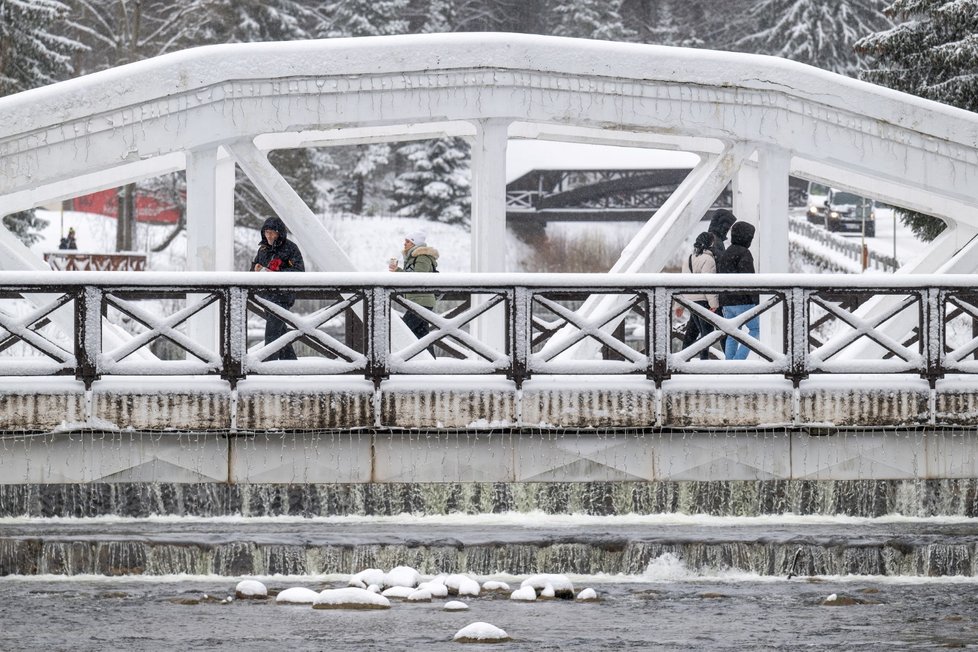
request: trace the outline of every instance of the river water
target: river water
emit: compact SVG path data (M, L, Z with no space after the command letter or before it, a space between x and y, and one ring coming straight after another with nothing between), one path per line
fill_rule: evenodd
M233 591L234 581L226 578L187 579L75 578L6 578L0 582L0 650L70 650L74 652L116 650L409 650L494 649L490 646L461 646L451 641L455 632L471 622L486 621L506 630L514 640L500 648L510 650L785 650L824 649L899 650L978 646L978 619L975 612L978 584L971 580L898 580L876 577L767 579L736 574L725 577L689 575L672 559L661 564L659 581L645 577L572 577L576 586L593 586L603 599L592 605L560 600L518 604L504 596L470 598L468 612L444 612L441 599L430 603L395 603L386 611L345 611L276 606L273 602L242 601L189 604L205 595L224 596ZM266 579L271 590L299 585L317 589L342 584L341 578L278 578ZM832 594L865 602L848 606L822 606L826 597Z
M193 517L3 518L0 526L0 650L341 650L460 649L451 637L469 622L486 621L506 630L514 640L501 648L516 650L747 650L850 649L895 650L978 646L977 523L967 517L866 517L781 515L738 517L670 514L618 516L555 515L531 513L372 517ZM243 577L261 578L272 592L295 586L319 589L345 586L349 573L371 567L387 569L406 562L424 573L467 572L481 579L502 579L515 588L529 573L567 572L577 590L590 586L602 597L597 604L564 601L512 602L506 594L465 598L469 612L443 612L444 599L419 604L394 601L386 611L340 611L278 606L272 601L222 601Z

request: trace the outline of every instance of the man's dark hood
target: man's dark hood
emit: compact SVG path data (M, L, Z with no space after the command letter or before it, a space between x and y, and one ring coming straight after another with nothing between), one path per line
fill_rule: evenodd
M729 209L719 209L712 216L708 230L710 232L717 236L720 241L725 240L731 227L737 220L734 214Z
M279 237L276 242L276 246L280 245L287 239L288 231L283 221L278 216L272 216L265 220L261 228L261 238L262 242L265 242L264 230L269 229L275 230L278 233Z
M755 233L755 226L747 222L737 221L730 229L732 245L739 245L743 247L750 247Z

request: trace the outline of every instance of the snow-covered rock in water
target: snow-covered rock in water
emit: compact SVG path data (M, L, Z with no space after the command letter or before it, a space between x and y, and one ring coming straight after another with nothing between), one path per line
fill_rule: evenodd
M483 582L482 586L482 590L486 592L510 592L511 588L507 583L499 581L490 581Z
M383 591L381 595L387 598L402 599L406 599L409 595L415 591L415 589L411 587L401 586L393 586Z
M268 596L267 588L262 582L255 580L243 580L236 585L235 592L236 599L266 599Z
M540 593L539 597L542 599L554 599L555 595L555 590L551 583L547 583Z
M453 638L454 641L464 643L486 643L505 642L511 640L508 634L503 630L493 625L483 622L475 622L463 628L457 632Z
M372 584L383 585L385 574L383 570L370 568L355 574L350 578L349 585L358 588L365 588Z
M509 599L520 601L534 601L538 598L535 589L531 586L525 586L512 592Z
M464 611L469 609L469 607L466 603L459 601L449 601L444 605L443 610L448 611Z
M445 584L448 588L449 595L460 595L479 596L481 589L480 584L469 576L458 574L453 574L445 578Z
M418 589L428 591L433 598L442 598L448 596L448 587L443 582L435 580L419 584Z
M303 587L293 587L282 591L276 596L275 601L277 604L290 605L305 605L312 604L319 595L319 592Z
M576 600L582 602L595 602L600 601L595 590L591 588L586 588L577 595Z
M351 587L339 589L328 589L321 592L313 603L313 608L320 609L386 609L391 607L390 602L387 598L363 589Z
M432 594L428 591L424 589L415 589L406 597L407 601L412 602L430 602L432 598Z
M384 576L382 585L388 587L402 586L414 588L421 582L421 575L416 569L405 566L399 566L394 568Z
M379 585L375 584L372 584L367 587L367 590L373 593L380 594L381 594L382 591Z
M565 575L555 574L540 574L531 576L526 579L521 583L521 587L532 587L539 595L549 583L553 588L555 597L563 599L574 599L574 588L572 583Z
M349 587L365 589L369 587L364 583L364 582L358 579L351 579L347 582Z

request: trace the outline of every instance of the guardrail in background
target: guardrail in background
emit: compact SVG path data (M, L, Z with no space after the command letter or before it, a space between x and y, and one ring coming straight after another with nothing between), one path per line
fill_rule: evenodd
M44 253L44 260L56 271L145 271L147 258L146 254L124 253L84 253L59 251Z
M872 267L883 272L895 272L901 265L898 260L892 256L882 254L868 249L864 251L863 245L827 231L823 228L809 223L801 218L790 218L788 222L789 230L804 237L815 241L832 250L840 253L847 258L855 261L857 265L862 265L863 257L866 256L866 267Z
M777 374L798 381L813 374L848 373L916 374L933 381L947 373L978 374L978 281L966 276L895 278L812 275L709 275L710 285L693 285L707 279L685 275L437 275L301 275L302 285L293 284L299 275L257 275L147 274L123 280L108 274L51 274L52 280L21 282L28 277L5 272L0 278L0 375L72 375L89 385L100 376L214 374L233 383L250 375L360 374L378 381L397 374L501 374L519 383L535 374L642 374L658 383L676 374ZM684 295L721 291L757 292L758 306L729 321L689 301ZM684 306L718 329L684 349L677 339L676 305ZM261 328L270 314L284 321L289 330L275 342L249 344L247 334ZM744 343L754 354L745 361L720 360L719 345L724 336ZM418 340L392 315L411 310L430 325L430 333ZM418 292L434 292L440 297L436 310L423 309L409 299ZM278 350L291 342L300 351L298 361L275 360ZM758 340L738 327L756 315L763 321ZM120 340L106 336L107 322L125 328L129 334ZM278 292L295 294L295 305L286 309L274 301ZM592 302L593 310L577 312L585 302Z

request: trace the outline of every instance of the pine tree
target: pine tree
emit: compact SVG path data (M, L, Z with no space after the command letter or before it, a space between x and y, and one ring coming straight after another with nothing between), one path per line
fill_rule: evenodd
M325 10L326 20L321 30L329 37L345 37L391 35L407 33L408 23L404 16L408 9L409 0L340 0L327 4Z
M298 0L215 0L209 9L215 35L221 35L219 42L258 42L298 40L316 38L315 30L324 18L317 3Z
M78 42L63 35L68 6L55 0L0 0L0 97L59 81L72 72L71 55L82 47ZM2 224L29 247L39 239L38 232L47 226L47 221L37 217L33 209L3 216Z
M27 246L30 246L40 240L39 232L48 226L49 222L37 216L34 210L27 210L3 216L2 222L4 226Z
M894 27L865 37L855 46L874 60L862 76L869 81L978 113L978 0L897 0L885 9L885 14L898 22ZM919 238L929 242L946 227L939 218L901 209L901 218Z
M413 171L402 174L396 179L394 191L398 206L397 211L399 215L425 218L430 220L452 224L468 224L470 220L471 195L470 190L470 147L463 138L446 138L411 144L401 148L400 153L408 159Z
M552 33L557 36L563 36L615 41L628 40L635 36L635 32L625 26L621 13L622 0L574 0L569 2L561 1L555 2L550 10L556 18L556 24Z
M77 41L63 35L65 30L64 23L69 7L58 0L7 0L0 3L0 96L6 95L49 84L64 78L72 72L71 55L81 47Z
M778 56L845 74L856 75L860 64L854 48L856 41L865 34L884 28L889 24L883 13L883 0L758 0L747 15L753 31L736 42L735 47L741 51Z

